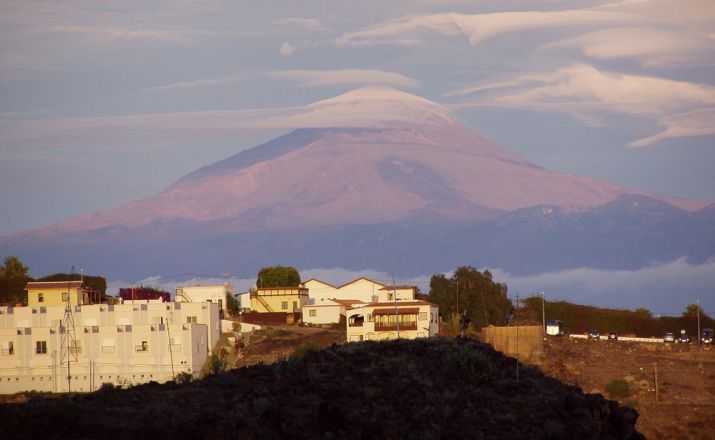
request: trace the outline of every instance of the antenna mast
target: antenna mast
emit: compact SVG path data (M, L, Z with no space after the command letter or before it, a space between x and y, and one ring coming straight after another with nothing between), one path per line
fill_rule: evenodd
M74 272L74 265L71 273L68 278L67 289L67 299L63 321L65 327L60 327L61 335L60 367L65 362L67 362L67 373L68 393L71 393L71 369L70 365L71 361L77 362L77 343L75 335L75 326L71 298L71 283Z

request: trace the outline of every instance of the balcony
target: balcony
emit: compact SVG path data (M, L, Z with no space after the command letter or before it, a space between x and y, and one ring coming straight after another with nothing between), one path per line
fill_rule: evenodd
M376 322L374 327L375 331L395 331L399 329L395 323L383 324ZM405 323L400 323L399 330L417 330L417 322L407 322Z

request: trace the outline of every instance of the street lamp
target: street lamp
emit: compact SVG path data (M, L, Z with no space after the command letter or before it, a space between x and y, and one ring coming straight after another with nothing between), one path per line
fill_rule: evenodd
M700 303L699 299L695 302L697 302L697 336L696 334L698 348L702 347L701 346L701 339L700 318Z

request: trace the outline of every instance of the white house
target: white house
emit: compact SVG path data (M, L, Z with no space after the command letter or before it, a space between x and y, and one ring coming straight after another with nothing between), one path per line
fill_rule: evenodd
M437 305L424 301L418 300L416 301L400 301L373 303L360 306L347 310L346 315L347 324L346 329L348 342L353 342L367 340L379 340L403 338L410 339L433 336L439 334L439 310Z
M363 301L355 300L333 300L327 299L319 304L307 305L303 307L302 314L302 319L303 323L312 325L325 324L332 324L339 323L342 316L346 316L346 310L353 306L364 305Z
M337 287L323 281L316 279L311 279L303 283L304 287L308 289L309 304L320 304L327 300L333 299L350 300L358 300L365 303L378 302L393 301L396 294L398 301L409 300L415 300L416 287L403 285L397 286L390 286L377 282L365 277L361 277Z
M303 322L311 324L325 324L336 323L340 321L340 315L345 316L346 310L359 304L395 301L395 295L398 301L415 301L416 287L403 285L397 286L388 286L365 277L361 277L340 286L335 286L317 279L311 279L303 283L304 287L308 289L308 304L303 312Z
M227 296L231 295L235 297L236 291L235 287L231 283L226 283L222 285L208 285L186 286L178 286L175 291L175 298L177 302L187 302L191 303L204 302L210 302L217 303L224 316L227 310Z
M68 325L64 306L12 307L0 307L0 393L6 394L30 390L55 392L72 391L88 392L98 389L103 382L117 385L145 383L151 381L164 382L183 372L197 376L220 335L218 303L141 303L136 301L132 304L109 305L103 304L71 306L74 326ZM68 377L67 359L69 359L69 382Z

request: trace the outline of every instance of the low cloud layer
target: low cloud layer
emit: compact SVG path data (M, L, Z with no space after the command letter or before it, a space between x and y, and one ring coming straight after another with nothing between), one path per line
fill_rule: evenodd
M508 284L510 298L514 299L518 293L523 298L544 293L547 299L553 301L564 300L576 303L603 307L633 309L644 307L656 315L680 315L687 305L699 300L705 313L715 316L715 259L700 265L690 264L684 257L671 262L653 265L635 270L603 270L591 268L582 268L525 276L516 276L502 270L489 268L495 280ZM177 286L188 285L210 285L232 283L240 293L255 286L256 278L214 277L197 275L180 278L170 278L152 277L132 283L118 281L109 283L108 293L116 294L119 288L141 285L157 287L173 293ZM365 277L386 285L392 284L393 275L379 270L368 269L356 271L337 268L328 269L315 268L299 270L303 281L313 278L338 286L360 277ZM424 293L428 293L431 273L415 277L401 277L397 274L394 279L396 284L411 284L416 286Z

